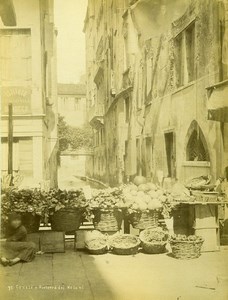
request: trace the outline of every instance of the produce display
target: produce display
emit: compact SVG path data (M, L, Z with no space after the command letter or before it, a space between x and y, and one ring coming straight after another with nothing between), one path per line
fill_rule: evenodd
M190 179L186 184L186 187L190 189L198 190L202 190L208 187L209 187L209 185L211 181L211 176L209 175L207 176L201 176L194 178Z
M65 191L67 190L52 189L47 192L39 189L19 189L13 188L5 190L1 197L1 214L2 224L6 223L8 216L11 212L16 212L21 213L22 217L26 214L33 216L39 217L33 225L28 216L23 221L24 225L28 221L28 232L34 232L39 229L40 219L47 224L49 220L53 231L76 232L85 219L93 221L94 228L99 230L96 236L92 236L85 241L85 246L88 251L93 254L99 254L106 253L109 249L109 245L112 252L122 255L137 254L141 243L144 252L153 254L165 252L168 239L168 233L161 228L156 226L161 212L165 218L170 218L173 211L180 201L195 201L188 188L177 182L173 186L170 190L165 190L158 185L151 182L146 182L145 178L141 176L136 176L133 182L118 188L108 188L100 190L93 189L91 199L86 199L85 195L82 189ZM169 239L174 257L179 258L192 258L199 257L204 238L197 236L173 235ZM99 234L100 232L115 231L120 230L124 214L134 228L145 229L140 234L139 238L133 235L127 234L119 234L109 237Z
M140 236L140 240L141 239L146 242L153 243L162 242L167 241L168 237L168 233L165 231L160 227L155 227L157 228L150 228L145 230L141 232Z
M88 203L84 195L83 190L69 190L69 191L57 189L53 189L46 193L45 197L47 200L47 205L46 214L50 217L50 221L52 230L57 231L63 231L69 233L73 232L78 230L83 221L83 218L87 217L88 211Z
M39 215L47 225L49 216L58 211L62 209L77 209L82 208L86 215L86 208L88 205L87 201L85 198L82 190L77 190L63 191L59 189L52 189L48 192L42 191L39 189L18 189L8 189L5 193L1 198L1 216L3 223L8 220L8 215L12 212L17 212L23 215L26 213L30 213L34 215ZM27 222L24 219L23 222Z
M137 186L134 184L130 184L126 186L123 188L124 202L125 207L127 207L129 212L134 211L140 210L141 211L158 209L159 211L162 207L162 202L166 198L164 195L163 191L156 186L157 185L146 183L148 184L139 184L141 185Z
M12 212L14 212L23 213L28 212L39 215L42 215L46 207L47 203L46 204L46 199L42 197L42 194L40 190L36 189L32 190L33 189L24 189L20 190L16 189L9 189L2 195L1 200L1 209L2 221L7 220L7 216Z
M84 191L80 189L78 190L69 190L69 191L57 189L52 189L48 192L43 192L42 195L46 202L46 208L47 208L52 212L57 211L64 208L84 208L88 206L88 202L85 197L83 192Z
M201 248L204 241L202 237L194 235L187 236L185 235L172 235L169 241L172 250L172 254L175 258L180 259L189 259L198 258L201 254Z
M138 244L138 238L134 236L130 235L120 235L116 236L112 239L111 244L113 247L125 249L132 248L130 247L135 246L135 244Z
M157 228L149 228L144 230L140 233L139 237L142 243L142 247L145 253L153 254L164 253L166 249L166 246L169 235L168 235L167 231L165 231L161 228L159 227L155 227Z
M107 238L103 237L99 237L89 240L86 241L85 244L86 249L92 254L103 254L107 252L108 251L108 247Z
M138 212L160 211L165 218L170 218L172 212L176 205L174 202L174 198L184 197L186 199L190 197L189 191L183 186L177 190L177 187L173 190L168 191L163 189L159 186L155 184L150 182L147 183L140 177L134 182L138 184L140 182L139 186L133 183L132 183L123 187L124 203L124 207L126 207L129 214L133 213Z
M109 210L110 209L117 208L121 209L124 205L124 201L123 203L124 198L122 193L122 189L120 188L106 188L108 189L96 190L97 189L92 190L92 198L89 204L90 208L93 209Z
M171 243L172 241L179 242L177 241L184 242L199 242L203 241L203 238L199 236L194 235L190 235L188 236L179 234L177 235L172 235L170 238Z
M68 190L52 189L47 192L36 189L26 189L22 190L16 189L9 189L2 197L1 205L2 209L2 219L6 218L9 213L13 211L22 212L29 212L40 215L47 220L48 216L62 209L83 209L88 218L94 218L93 214L95 210L106 211L114 210L118 211L127 210L129 214L135 212L141 212L157 210L162 212L165 217L169 217L174 207L173 200L177 198L182 198L190 199L189 190L178 184L174 185L172 191L167 191L158 186L153 183L146 183L146 179L141 176L136 176L133 183L117 188L109 188L101 190L92 190L92 199L87 200L84 195L83 190Z
M110 246L112 250L115 254L124 255L132 255L137 253L141 242L140 242L139 238L133 235L127 234L119 234L112 237L110 242Z
M107 246L107 240L103 238L104 239L99 238L95 238L97 239L90 240L86 242L86 246L88 249L95 250L102 248Z
M20 213L22 217L22 221L28 232L37 232L39 229L41 217L44 217L44 213L46 205L46 201L42 198L41 191L37 189L23 189L19 190L13 188L5 190L5 194L1 196L1 230L3 234L4 234L7 223L8 217L10 213L15 212Z

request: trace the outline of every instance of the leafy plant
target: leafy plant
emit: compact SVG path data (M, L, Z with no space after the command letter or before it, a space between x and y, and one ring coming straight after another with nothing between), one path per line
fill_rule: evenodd
M107 210L117 208L115 209L120 209L124 206L123 199L123 194L121 189L119 188L106 188L108 189L98 190L93 190L93 193L92 198L89 204L91 210L96 209Z
M92 146L92 138L93 136L91 127L88 125L86 125L82 127L74 127L70 126L65 122L64 117L59 115L58 126L59 147L60 151L64 151L68 149L70 149L75 150L84 148L85 149L90 149Z
M69 191L57 189L51 189L49 192L43 193L43 196L46 200L46 211L47 209L50 214L52 214L56 211L66 208L84 208L88 206L88 203L86 199L82 190L71 190Z
M22 213L29 212L35 214L37 214L43 216L47 204L45 198L42 197L42 192L38 189L25 189L19 190L15 188L11 188L11 189L6 190L5 194L2 195L1 202L1 217L3 222L7 220L8 216L11 212L15 212Z

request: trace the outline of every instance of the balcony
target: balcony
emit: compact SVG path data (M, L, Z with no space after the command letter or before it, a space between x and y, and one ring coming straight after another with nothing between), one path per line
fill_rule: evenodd
M95 104L89 109L88 114L88 120L90 124L94 129L98 129L103 126L104 122L104 105L99 104Z

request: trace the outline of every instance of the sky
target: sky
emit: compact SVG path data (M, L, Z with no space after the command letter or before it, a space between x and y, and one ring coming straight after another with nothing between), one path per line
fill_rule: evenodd
M80 81L80 77L85 73L85 37L83 31L84 21L86 13L87 4L87 0L55 0L55 25L58 31L57 42L57 56L58 78L58 83L76 83Z

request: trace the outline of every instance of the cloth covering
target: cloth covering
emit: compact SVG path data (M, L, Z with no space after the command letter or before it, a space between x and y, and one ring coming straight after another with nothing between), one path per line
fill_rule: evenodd
M0 253L1 257L5 257L8 259L12 259L17 257L21 259L21 261L28 262L32 261L34 259L35 255L35 244L31 242L27 242L27 232L25 227L21 225L16 230L10 229L7 234L7 239L5 242L1 242L0 247Z

